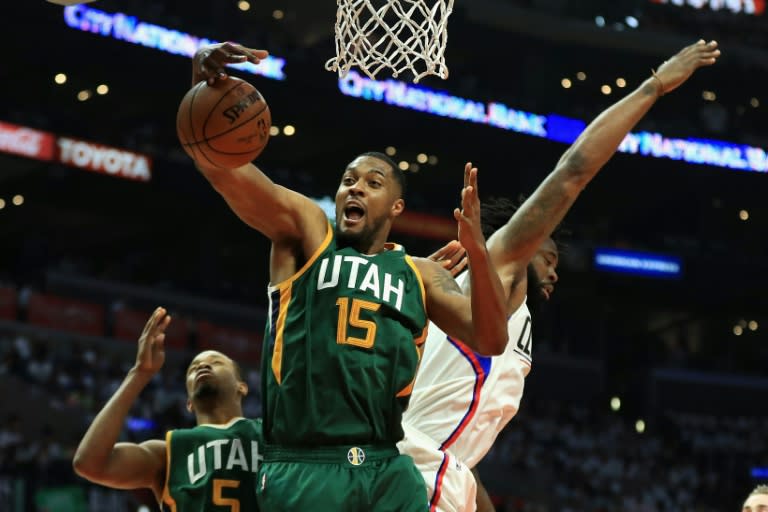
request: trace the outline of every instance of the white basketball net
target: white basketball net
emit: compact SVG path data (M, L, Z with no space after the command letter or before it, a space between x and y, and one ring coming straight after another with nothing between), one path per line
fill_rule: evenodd
M448 77L448 69L445 63L444 54L447 42L447 22L452 10L454 0L337 0L337 16L335 28L336 57L326 62L326 69L339 73L339 77L345 77L352 66L356 66L372 79L384 68L391 68L393 77L397 78L400 73L412 71L414 83L426 75L436 75L444 79Z

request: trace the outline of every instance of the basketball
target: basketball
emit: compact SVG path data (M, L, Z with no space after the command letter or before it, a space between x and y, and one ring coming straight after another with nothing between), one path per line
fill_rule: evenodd
M268 142L271 123L271 115L268 105L259 91L248 82L230 75L226 80L218 80L212 86L202 81L191 88L182 99L177 112L176 128L178 138L187 154L198 162L224 168L235 168L249 163L261 154Z

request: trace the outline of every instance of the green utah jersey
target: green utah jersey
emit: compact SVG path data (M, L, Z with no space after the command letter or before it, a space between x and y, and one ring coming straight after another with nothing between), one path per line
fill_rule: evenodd
M269 318L266 330L262 372L265 437L268 442L280 445L308 446L356 443L362 444L395 443L402 438L401 417L409 399L427 328L424 287L420 275L410 258L400 246L388 243L385 251L375 255L365 255L350 247L338 248L334 231L329 223L328 233L321 247L293 277L269 288Z
M162 498L164 510L172 512L206 512L257 511L256 492L259 464L262 457L259 451L263 451L261 419L238 418L226 425L199 425L194 428L171 430L166 435L167 464L165 485Z

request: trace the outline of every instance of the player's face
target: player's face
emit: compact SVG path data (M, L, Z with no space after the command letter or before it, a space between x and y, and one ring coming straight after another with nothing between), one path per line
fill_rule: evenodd
M753 494L747 498L742 508L742 512L768 512L768 494Z
M237 389L239 382L236 369L232 360L220 352L211 350L202 352L195 357L187 369L186 378L186 386L188 395L191 400L206 398L218 395L221 390L228 389Z
M556 270L559 260L559 255L556 244L549 238L544 241L535 255L529 264L528 281L528 294L529 298L538 298L548 301L554 291L555 284L558 280L558 276Z
M386 162L370 156L360 156L350 163L344 173L336 195L336 227L338 237L354 245L365 245L384 229L388 220L392 219L402 212L404 204L400 194L399 184L393 175L394 170Z

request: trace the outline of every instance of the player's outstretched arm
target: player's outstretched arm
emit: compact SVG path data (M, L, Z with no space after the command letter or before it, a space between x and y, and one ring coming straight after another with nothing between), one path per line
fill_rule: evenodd
M485 355L497 355L503 353L508 340L506 305L506 296L500 280L489 258L481 228L480 213L480 204L477 187L477 170L469 162L465 167L461 210L455 209L454 214L459 226L459 241L467 252L472 283L470 298L465 295L449 272L438 263L426 258L414 259L422 275L426 293L427 309L430 319L450 336L455 337L479 353Z
M222 169L201 161L195 161L197 167L240 219L272 240L288 244L301 243L306 254L311 254L321 243L327 232L327 220L321 208L306 196L276 184L255 165L250 164L234 169ZM227 78L225 65L246 62L257 64L269 54L265 51L247 48L234 43L220 43L201 47L194 55L192 61L192 85L204 80L210 83Z
M117 442L130 409L140 393L162 366L164 361L164 333L171 320L164 308L157 308L147 322L139 339L136 363L127 375L119 388L96 416L80 442L73 459L73 466L76 473L92 482L119 489L151 488L159 499L163 487L165 468L165 442L157 439L140 444Z
M580 193L611 157L629 132L651 108L659 97L672 91L684 83L698 68L714 64L720 54L717 43L701 40L681 50L661 65L654 75L649 76L639 87L603 112L593 120L560 159L556 167L505 225L488 239L489 253L505 285L523 281L528 263L546 238L550 235L563 218ZM525 287L517 287L515 300L518 306L524 299ZM516 309L516 305L510 303L510 309Z

